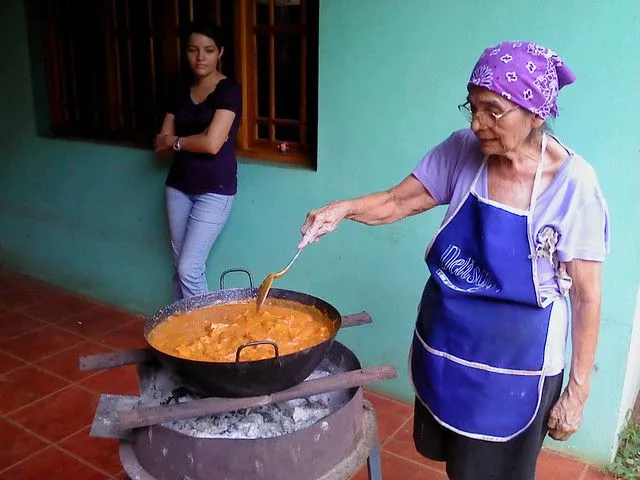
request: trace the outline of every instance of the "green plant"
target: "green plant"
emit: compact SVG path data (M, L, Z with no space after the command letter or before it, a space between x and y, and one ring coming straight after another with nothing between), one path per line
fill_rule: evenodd
M620 442L617 454L612 464L607 469L608 473L614 475L616 479L625 480L636 480L640 479L640 423L629 422L620 434Z

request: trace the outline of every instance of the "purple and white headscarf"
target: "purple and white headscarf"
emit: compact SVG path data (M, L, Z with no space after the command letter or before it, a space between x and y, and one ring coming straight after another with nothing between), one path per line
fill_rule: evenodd
M532 42L511 41L498 44L485 50L474 67L469 84L486 88L501 95L545 120L549 115L557 118L558 112L556 103L559 90L575 81L575 76L555 52Z

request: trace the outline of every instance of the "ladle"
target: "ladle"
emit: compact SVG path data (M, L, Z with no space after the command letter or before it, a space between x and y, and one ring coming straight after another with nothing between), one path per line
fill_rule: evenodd
M298 257L303 249L299 249L295 255L289 263L284 269L277 273L270 273L263 281L259 286L256 301L257 308L259 311L265 301L269 291L272 285L274 280L283 276L287 272Z

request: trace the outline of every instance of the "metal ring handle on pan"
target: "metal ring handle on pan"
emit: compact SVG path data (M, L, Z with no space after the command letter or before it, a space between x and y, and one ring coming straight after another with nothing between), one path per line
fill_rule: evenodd
M271 345L274 349L274 355L273 359L279 359L279 349L275 341L267 340L262 340L260 341L255 341L247 342L239 346L236 352L236 362L240 362L240 354L243 349L247 347L261 345L266 344Z
M249 279L249 282L250 288L254 288L253 283L252 277L249 271L245 269L239 268L231 268L233 269L228 269L222 272L220 278L220 289L224 290L224 279L226 275L230 273L239 272L246 273Z

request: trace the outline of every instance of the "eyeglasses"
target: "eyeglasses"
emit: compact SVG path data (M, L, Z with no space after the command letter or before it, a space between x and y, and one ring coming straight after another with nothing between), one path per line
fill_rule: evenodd
M463 104L458 105L458 109L470 124L474 118L481 122L485 126L494 126L498 121L509 113L519 109L518 105L515 107L502 113L497 114L493 112L483 111L474 111L474 107L468 101Z

